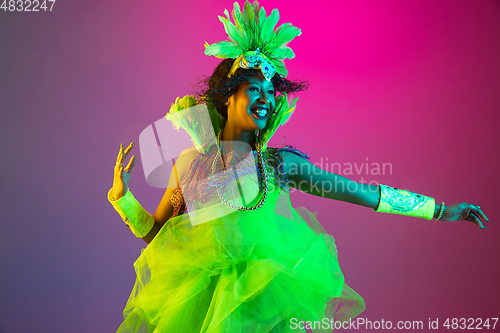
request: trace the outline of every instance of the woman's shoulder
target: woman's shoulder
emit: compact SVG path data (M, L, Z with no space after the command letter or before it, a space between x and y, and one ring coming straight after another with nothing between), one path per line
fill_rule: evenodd
M311 159L310 158L308 154L290 145L286 145L288 146L276 147L268 147L268 155L274 158L280 159L282 162L284 156L285 158L290 154L292 154L303 158L307 160Z
M275 184L279 186L282 189L288 191L290 184L290 180L287 175L289 167L289 165L297 163L295 159L309 160L309 156L304 152L290 145L279 147L268 147L266 151L266 164L272 171L273 176Z

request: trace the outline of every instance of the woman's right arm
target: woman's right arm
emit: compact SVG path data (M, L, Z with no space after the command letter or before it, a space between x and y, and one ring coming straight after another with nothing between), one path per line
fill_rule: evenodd
M142 218L151 223L151 219L155 221L148 233L146 228L147 233L142 239L148 244L152 241L162 227L173 214L174 208L170 200L173 194L180 186L181 181L197 152L193 146L184 150L180 155L174 166L169 179L169 188L167 188L160 202L154 215L149 214L140 207L143 211ZM123 162L133 147L133 143L124 150L122 145L117 160L115 168L113 187L110 192L110 202L115 206L114 202L120 199L127 194L131 171L136 162L136 157L132 156L126 168L123 168ZM130 221L140 223L144 221ZM132 229L134 227L126 222ZM137 201L136 206L141 206ZM133 231L137 236L137 230ZM143 233L137 237L142 237Z
M157 234L161 228L173 215L174 209L170 199L175 191L180 188L180 184L193 160L198 154L197 150L193 147L189 147L183 151L175 163L170 175L169 182L169 188L167 188L159 204L153 217L155 221L154 225L150 232L142 239L149 244Z
M153 217L155 221L153 227L150 231L146 236L142 238L148 245L157 234L161 228L166 222L173 214L173 207L171 203L170 199L172 195L177 188L167 188L159 204Z

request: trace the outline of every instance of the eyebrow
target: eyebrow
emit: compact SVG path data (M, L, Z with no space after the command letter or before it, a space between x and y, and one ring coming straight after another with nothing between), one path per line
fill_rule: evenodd
M248 84L249 86L253 84L261 86L265 86L263 85L265 84L258 81L254 81L250 82L249 80ZM275 88L273 84L270 84L269 88L275 90Z

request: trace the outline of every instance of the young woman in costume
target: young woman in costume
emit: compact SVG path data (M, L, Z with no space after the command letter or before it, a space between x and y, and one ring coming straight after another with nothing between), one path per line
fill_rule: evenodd
M288 81L283 59L294 58L294 53L286 45L301 32L290 24L284 24L274 31L280 14L274 9L268 18L256 0L253 4L246 2L242 12L236 2L232 16L234 26L225 10L226 18L220 17L231 41L207 45L204 53L224 59L217 67L208 81L208 87L198 99L188 96L175 103L166 117L178 127L182 127L192 136L196 149L186 150L176 163L171 177L172 181L153 216L144 210L131 194L128 183L136 158L132 157L125 168L123 163L134 146L120 147L114 172L113 188L108 192L108 199L134 234L149 244L134 264L137 274L137 280L124 311L125 319L117 332L297 332L297 321L342 322L358 315L364 310L364 300L345 283L337 258L337 251L333 237L325 232L313 214L304 208L295 209L291 205L288 191L291 186L312 194L369 207L378 212L393 213L446 221L469 220L484 229L483 220L488 221L479 206L467 203L449 205L437 204L433 198L384 185L360 184L339 175L323 171L308 161L308 156L292 147L268 148L267 143L278 127L286 122L295 109L296 99L289 104L287 94L306 89L306 83ZM214 137L211 143L202 142L202 131L183 114L196 105L206 105ZM255 193L234 198L235 173L239 176L238 188L241 193ZM310 183L331 184L331 191L318 191Z

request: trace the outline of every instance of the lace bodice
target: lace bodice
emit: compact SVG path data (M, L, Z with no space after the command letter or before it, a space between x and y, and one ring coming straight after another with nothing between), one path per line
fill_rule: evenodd
M287 191L289 187L289 181L283 169L283 153L290 152L309 160L309 156L303 152L291 146L286 147L278 148L269 147L265 155L266 164L270 178L271 186L275 186ZM208 189L206 187L200 188L198 181L209 175L210 169L206 166L211 166L213 157L209 155L200 154L192 162L186 175L185 179L189 179L189 185L186 180L182 183L187 184L184 188L187 194L199 199L204 195L207 199L211 195L215 195L214 188ZM177 188L171 196L170 201L174 209L172 217L170 218L187 213L187 208L181 188ZM257 170L259 181L261 177L259 168Z

